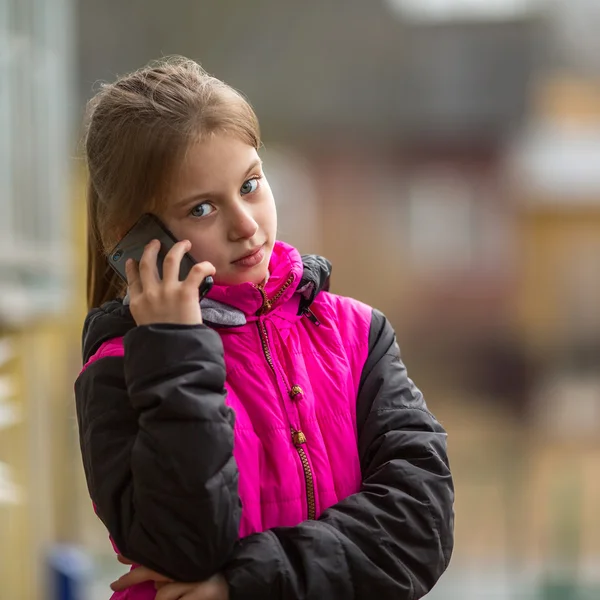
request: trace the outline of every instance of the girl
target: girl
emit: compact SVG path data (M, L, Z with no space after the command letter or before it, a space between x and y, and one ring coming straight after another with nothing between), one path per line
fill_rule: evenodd
M305 599L420 598L431 589L448 565L453 545L453 486L447 458L445 432L427 408L422 395L407 376L391 325L381 313L355 300L328 293L330 265L323 257L301 256L294 248L276 239L277 220L274 200L257 151L260 145L257 117L245 99L192 61L179 59L152 65L104 87L92 101L86 143L89 172L89 226L88 313L83 332L84 368L75 385L82 458L91 498L119 553L139 567L113 585L116 599ZM157 214L180 241L165 258L162 280L157 271L158 242L149 243L139 264L127 264L128 288L124 288L108 266L106 253L145 211ZM178 281L179 263L187 250L199 261L185 281ZM207 275L214 275L215 286L201 304L197 287Z

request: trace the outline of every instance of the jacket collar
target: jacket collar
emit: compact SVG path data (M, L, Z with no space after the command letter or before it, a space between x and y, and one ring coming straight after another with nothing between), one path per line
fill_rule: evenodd
M275 311L286 303L298 291L301 295L300 307L303 311L312 303L318 292L328 288L331 265L326 259L314 256L301 256L295 248L281 241L276 241L270 261L268 280L264 286L247 283L231 286L215 285L207 295L209 300L226 305L243 313L248 320L267 312Z
M205 311L204 300L202 307L206 323L217 326L239 326L247 321L257 319L257 313L265 306L265 297L271 301L270 311L277 311L291 299L295 293L299 296L297 315L306 312L320 291L328 291L332 264L324 258L314 255L301 256L295 248L283 242L277 241L269 264L270 276L262 292L255 284L243 284L235 286L213 286L207 297L210 302ZM99 348L102 343L116 337L124 336L135 324L126 301L119 299L105 303L102 307L93 309L88 315L85 322L82 339L82 349L85 362Z

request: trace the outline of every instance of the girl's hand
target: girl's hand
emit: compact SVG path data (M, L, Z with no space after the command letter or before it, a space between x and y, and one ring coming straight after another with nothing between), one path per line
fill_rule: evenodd
M157 258L161 243L157 240L153 240L146 247L138 266L132 259L127 261L126 269L130 298L130 310L137 325L146 325L158 323L167 323L187 325L196 325L202 323L200 306L199 289L202 282L207 276L214 275L215 269L213 265L207 262L197 264L192 268L185 281L179 281L180 264L184 255L191 247L190 241L181 241L174 245L166 255L163 265L163 280L160 279L157 266Z
M122 591L132 586L148 581L153 581L158 590L160 586L173 583L173 580L148 568L140 566L130 571L109 585L114 592ZM120 559L119 562L126 564L133 564Z
M166 583L157 585L158 593L157 591L156 600L229 600L229 588L225 578L219 574L204 582L195 584L175 583Z
M156 600L229 600L228 584L223 576L218 574L203 583L177 583L164 576L145 567L138 567L111 584L111 590L116 591L122 591L134 585L149 581L153 581L157 590ZM120 559L123 564L130 564Z

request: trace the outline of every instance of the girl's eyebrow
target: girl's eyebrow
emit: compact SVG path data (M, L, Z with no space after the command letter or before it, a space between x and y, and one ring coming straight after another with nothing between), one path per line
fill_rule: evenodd
M219 195L215 192L205 192L201 193L195 194L178 202L173 206L176 208L184 206L194 201L204 200ZM252 162L252 163L247 170L244 175L246 178L252 171L258 167L262 167L263 161L259 158Z
M259 158L257 158L250 166L246 172L244 176L245 177L247 177L252 171L258 167L262 167L263 161Z

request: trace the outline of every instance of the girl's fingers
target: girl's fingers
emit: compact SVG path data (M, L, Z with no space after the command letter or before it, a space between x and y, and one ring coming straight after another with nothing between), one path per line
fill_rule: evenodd
M179 276L181 264L184 254L190 250L191 244L189 241L185 240L177 243L170 249L165 258L163 264L163 281L171 283L175 283L179 281Z
M142 287L144 290L148 290L155 286L160 280L157 263L158 253L160 249L160 242L157 240L153 240L146 246L139 264L139 271Z
M198 289L206 277L214 275L216 271L215 267L209 262L203 262L195 265L190 271L185 281L186 288L187 287Z
M178 583L170 583L163 586L156 594L155 600L179 600L187 596L188 592L193 591L196 586L194 584Z
M130 296L140 294L142 291L142 286L141 279L139 271L139 267L136 261L132 259L128 259L125 266L126 272L127 280Z
M153 581L166 582L171 581L167 577L153 571L145 567L138 567L124 575L114 582L110 586L113 591L122 591L134 585L148 581Z
M138 270L132 265L128 263L128 279L132 286L130 290L130 311L137 325L145 325L155 323L175 323L185 325L198 325L202 323L202 317L199 302L201 284L206 277L215 273L215 268L209 263L194 265L184 282L179 281L182 260L186 251L190 248L190 242L186 241L175 244L164 258L163 264L164 270L163 275L164 281L160 280L157 260L161 245L157 239L145 247Z

